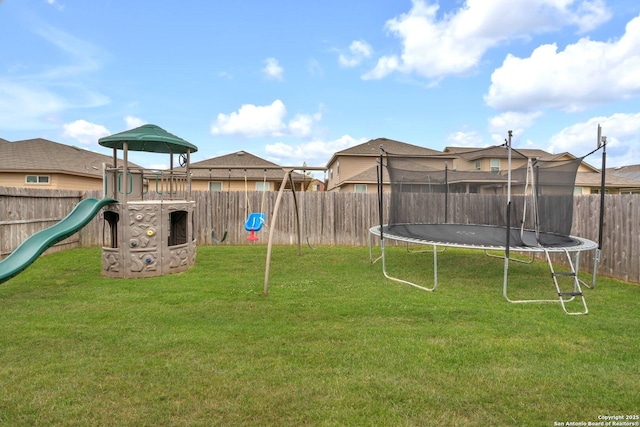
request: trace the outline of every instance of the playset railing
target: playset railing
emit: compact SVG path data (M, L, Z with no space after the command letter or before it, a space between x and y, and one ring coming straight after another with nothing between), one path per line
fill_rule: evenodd
M151 200L186 200L189 198L188 177L186 172L171 170L154 170L139 168L128 168L125 173L122 167L117 168L105 166L104 171L103 190L106 197L111 197L118 200L136 201Z

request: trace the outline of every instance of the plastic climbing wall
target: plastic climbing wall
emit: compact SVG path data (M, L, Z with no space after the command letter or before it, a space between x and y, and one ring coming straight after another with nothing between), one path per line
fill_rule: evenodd
M196 247L193 218L195 202L181 201L138 201L111 205L104 210L104 243L102 254L103 276L117 278L140 278L153 277L185 271L195 263Z

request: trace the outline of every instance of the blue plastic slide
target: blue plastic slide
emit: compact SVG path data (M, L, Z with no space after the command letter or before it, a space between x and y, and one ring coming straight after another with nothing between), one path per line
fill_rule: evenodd
M74 234L88 224L97 213L106 205L117 202L115 199L107 198L99 200L94 198L89 198L81 201L64 219L50 227L35 233L24 241L7 257L0 261L0 283L7 281L21 272L37 259L46 249Z

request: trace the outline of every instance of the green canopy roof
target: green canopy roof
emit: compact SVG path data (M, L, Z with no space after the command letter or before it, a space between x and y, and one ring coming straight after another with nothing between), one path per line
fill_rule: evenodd
M122 149L125 141L129 151L140 151L160 153L167 153L180 154L185 153L189 150L192 153L197 151L197 147L190 143L168 132L156 125L148 124L136 128L98 139L99 145L111 148Z

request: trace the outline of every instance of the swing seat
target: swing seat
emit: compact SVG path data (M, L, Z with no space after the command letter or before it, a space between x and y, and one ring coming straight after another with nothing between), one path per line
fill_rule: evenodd
M247 238L247 240L252 241L257 241L258 237L254 234L261 229L265 221L265 217L264 213L251 213L247 219L245 223L245 230L251 233Z
M245 231L260 231L265 221L265 217L264 213L251 213L247 219L245 223Z

